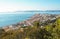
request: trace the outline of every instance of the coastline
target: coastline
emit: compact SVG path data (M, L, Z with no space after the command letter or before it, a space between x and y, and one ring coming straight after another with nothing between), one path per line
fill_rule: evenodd
M25 20L21 22L15 23L17 24L12 24L1 28L5 29L3 30L7 30L7 31L12 29L13 30L21 28L19 27L29 26L33 26L33 24L35 21L39 21L39 22L43 23L49 20L52 20L50 21L57 19L55 18L59 18L60 16L60 15L56 15L48 14L34 14L34 15L30 17L30 18ZM41 26L42 26L42 25L41 24Z

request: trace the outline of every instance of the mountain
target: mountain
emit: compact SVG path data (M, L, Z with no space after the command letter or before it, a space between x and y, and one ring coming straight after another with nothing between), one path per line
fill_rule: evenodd
M60 12L60 10L26 10L24 11L14 11L17 12Z
M46 10L46 12L60 12L60 10Z

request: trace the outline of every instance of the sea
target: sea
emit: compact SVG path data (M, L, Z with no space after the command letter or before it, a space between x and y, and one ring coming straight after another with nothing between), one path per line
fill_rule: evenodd
M6 12L4 13L0 13L0 27L2 27L10 25L15 24L19 22L21 22L28 19L35 14L40 14L38 13L43 14L60 14L60 12Z

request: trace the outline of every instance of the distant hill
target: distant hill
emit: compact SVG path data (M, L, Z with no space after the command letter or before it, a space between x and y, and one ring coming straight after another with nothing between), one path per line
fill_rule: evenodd
M60 10L27 10L25 11L14 11L17 12L60 12Z

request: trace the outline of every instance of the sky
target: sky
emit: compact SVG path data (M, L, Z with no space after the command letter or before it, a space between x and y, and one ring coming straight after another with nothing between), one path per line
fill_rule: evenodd
M0 0L0 12L11 12L16 11L29 10L60 10L60 0Z

